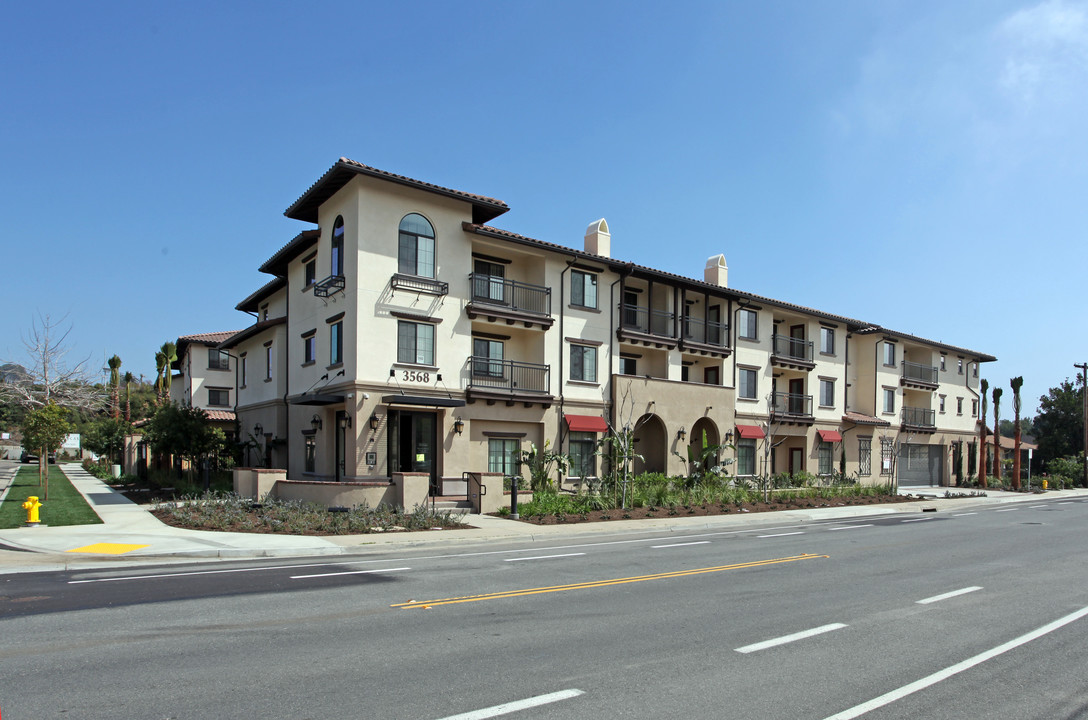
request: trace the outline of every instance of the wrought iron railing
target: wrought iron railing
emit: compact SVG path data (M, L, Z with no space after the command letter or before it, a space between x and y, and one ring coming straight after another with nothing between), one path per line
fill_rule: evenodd
M781 392L776 392L772 394L771 407L772 414L777 415L812 416L812 407L813 397L809 395Z
M637 330L644 333L668 337L674 337L674 313L660 310L654 310L624 303L621 307L621 327Z
M728 332L728 327L725 323L689 318L684 318L683 323L683 339L718 346L727 346Z
M551 315L551 288L480 273L469 273L473 301L506 306L514 310L543 315Z
M338 291L344 290L345 286L345 276L341 275L332 275L312 285L314 297L327 297Z
M441 281L435 279L398 273L393 275L391 282L391 288L394 290L405 290L415 292L440 296L444 296L448 294L449 287L447 282Z
M772 336L772 343L773 355L793 359L811 362L813 359L813 343L800 338L795 338L774 333Z
M933 384L938 384L938 375L939 369L933 366L917 363L904 361L902 364L903 368L902 375L903 379Z
M904 406L901 410L901 418L902 424L920 427L935 427L935 411L930 409Z
M468 359L469 375L468 387L504 390L514 392L548 393L550 389L550 365L495 359L483 356L470 356Z

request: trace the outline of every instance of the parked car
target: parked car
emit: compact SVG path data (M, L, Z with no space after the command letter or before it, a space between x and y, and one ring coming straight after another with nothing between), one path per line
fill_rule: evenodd
M23 463L39 463L39 455L23 450L20 460ZM51 453L48 458L48 463L56 463L56 453Z

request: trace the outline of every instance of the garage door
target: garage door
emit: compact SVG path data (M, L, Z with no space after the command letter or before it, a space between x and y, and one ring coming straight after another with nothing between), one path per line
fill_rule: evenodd
M898 464L899 486L939 486L943 475L943 466L944 448L940 446L909 444L903 444Z

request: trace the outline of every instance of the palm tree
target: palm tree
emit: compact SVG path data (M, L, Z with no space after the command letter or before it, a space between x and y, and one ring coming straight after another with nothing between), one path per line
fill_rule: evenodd
M160 352L165 356L165 364L163 380L163 392L164 400L169 401L172 375L171 365L178 360L176 353L176 345L171 342L167 342L162 345Z
M155 355L157 374L155 383L156 397L157 404L161 404L163 397L163 382L164 370L166 367L166 356L160 349Z
M1021 468L1021 428L1020 423L1021 401L1020 391L1023 383L1023 377L1019 376L1010 379L1010 385L1013 392L1014 426L1014 447L1013 476L1012 480L1014 489L1020 490Z
M995 387L992 392L994 407L994 451L993 474L996 480L1000 480L1001 476L1001 461L999 423L999 409L1000 399L1003 392L1003 388Z
M131 423L131 385L135 380L134 375L130 372L126 371L123 377L126 389L125 423Z
M119 390L120 376L119 369L122 364L121 358L116 354L108 359L107 364L110 370L110 379L111 405L112 414L115 420L119 417Z
M985 378L980 381L981 409L980 438L979 486L983 488L987 488L987 462L988 458L987 451L988 448L986 436L987 431L986 424L988 382Z

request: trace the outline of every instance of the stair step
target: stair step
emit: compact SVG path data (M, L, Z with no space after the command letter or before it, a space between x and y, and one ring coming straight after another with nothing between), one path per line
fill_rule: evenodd
M438 510L470 509L473 507L471 502L464 500L454 501L447 500L443 501L436 501L433 503L433 507Z

